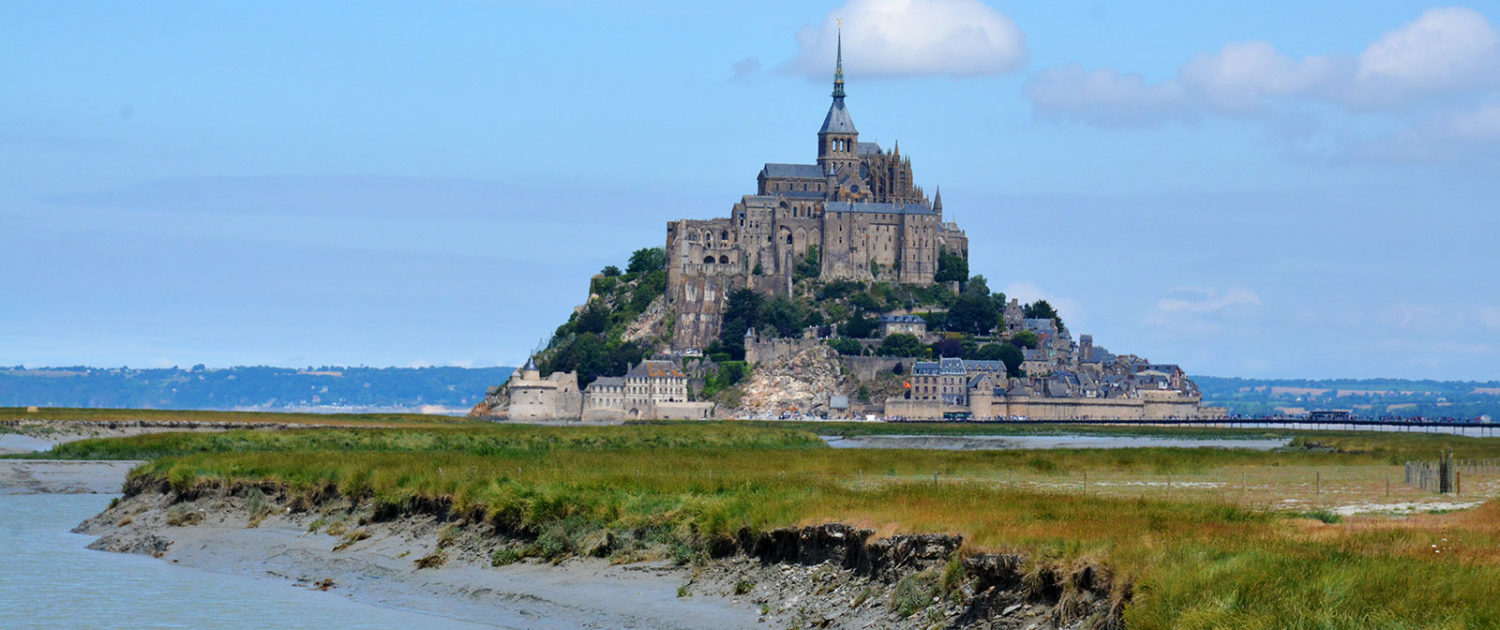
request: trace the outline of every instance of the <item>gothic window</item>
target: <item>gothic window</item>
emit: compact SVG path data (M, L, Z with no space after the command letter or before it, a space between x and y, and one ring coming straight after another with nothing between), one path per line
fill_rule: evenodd
M729 236L727 230L721 232L721 240L728 240Z
M793 243L793 239L792 235L788 234L786 238L786 242L787 244L791 244Z
M723 264L727 264L729 261L727 255L721 255L719 258L719 263Z

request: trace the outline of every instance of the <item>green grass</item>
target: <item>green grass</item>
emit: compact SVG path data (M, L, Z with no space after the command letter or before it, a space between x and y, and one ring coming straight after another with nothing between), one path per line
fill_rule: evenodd
M827 430L872 431L881 426L726 422L593 427L486 425L440 428L374 428L149 435L66 444L48 457L151 459L131 474L135 482L164 483L184 492L237 486L275 487L308 506L334 490L388 516L439 505L532 541L494 552L497 565L529 557L604 556L623 561L652 557L689 561L742 528L755 530L838 521L875 529L879 534L941 532L965 535L966 551L1013 551L1061 568L1099 562L1108 566L1118 589L1128 584L1134 597L1126 615L1131 628L1487 628L1500 624L1500 600L1490 593L1500 580L1500 503L1491 502L1473 510L1402 518L1338 517L1321 509L1275 510L1213 492L1111 496L1085 490L1081 480L1123 475L1227 476L1238 481L1243 470L1272 479L1286 471L1299 479L1322 470L1328 493L1339 471L1385 470L1402 458L1429 459L1448 447L1461 457L1500 457L1500 440L1437 435L1306 432L1293 434L1297 448L1281 451L1167 448L1030 451L941 451L831 449L814 436ZM891 432L948 431L975 425L894 425ZM1009 486L1016 478L1065 481L1050 489ZM907 590L930 599L928 583L912 583Z
M1103 425L1021 424L997 422L909 422L897 423L875 422L766 421L731 421L737 424L769 428L798 429L826 436L853 437L887 435L958 436L1059 435L1080 435L1238 439L1291 438L1300 432L1292 430L1245 428ZM689 421L669 421L633 421L631 425L671 425Z
M148 434L119 438L93 439L64 443L45 453L29 456L59 459L150 459L187 454L310 451L324 452L461 453L479 455L496 455L545 452L554 450L665 449L693 446L744 449L779 449L824 448L823 442L813 434L792 430L770 430L719 423L683 424L646 431L633 427L611 426L551 427L486 424L449 428L302 429L282 431L241 430L199 433L176 432Z

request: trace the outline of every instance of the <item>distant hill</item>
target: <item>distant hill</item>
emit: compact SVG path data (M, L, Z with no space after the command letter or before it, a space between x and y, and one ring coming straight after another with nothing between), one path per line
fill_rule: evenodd
M484 396L487 388L504 382L514 369L510 367L480 368L440 367L410 368L324 367L302 369L258 366L206 369L202 367L149 369L76 367L27 368L0 368L0 406L36 406L114 408L303 411L424 411L434 413L464 413Z
M1487 416L1500 419L1500 382L1411 380L1397 379L1254 379L1193 376L1207 404L1227 406L1230 413L1242 415L1265 415L1317 409L1350 409L1362 416L1378 416L1472 418Z

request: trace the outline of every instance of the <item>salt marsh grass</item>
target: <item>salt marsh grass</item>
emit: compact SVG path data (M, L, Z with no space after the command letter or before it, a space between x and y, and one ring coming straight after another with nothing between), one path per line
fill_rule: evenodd
M1500 503L1489 502L1470 510L1405 517L1325 517L1337 502L1411 498L1412 490L1381 483L1402 458L1431 458L1442 448L1476 458L1500 456L1500 440L1448 436L1317 433L1294 434L1293 448L1281 451L1164 448L1032 451L949 451L829 449L803 426L703 423L616 427L483 426L427 429L339 429L141 436L66 444L52 456L152 459L132 473L133 483L164 484L185 493L237 485L276 488L288 501L337 493L388 517L434 508L461 521L483 522L535 542L496 551L498 565L527 556L605 555L622 561L652 556L692 562L737 532L838 521L873 529L881 534L934 532L963 534L966 551L1024 552L1036 567L1106 566L1120 596L1130 595L1126 618L1131 628L1440 628L1493 627L1500 623L1500 600L1491 593L1500 580Z

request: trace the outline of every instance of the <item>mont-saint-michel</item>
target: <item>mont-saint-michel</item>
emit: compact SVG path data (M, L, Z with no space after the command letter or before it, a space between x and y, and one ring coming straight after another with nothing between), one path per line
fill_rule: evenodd
M931 630L1500 629L1500 303L1492 290L1500 128L1500 9L1403 3L1218 3L1201 7L949 0L717 3L510 2L313 4L0 3L7 42L0 124L0 520L0 628L76 627Z
M1053 307L1044 300L1026 304L991 292L983 275L967 275L971 240L957 223L945 220L940 189L929 198L915 178L912 159L898 147L862 141L847 100L841 35L833 72L832 101L816 134L816 163L766 163L756 177L755 193L744 195L724 218L679 220L668 223L664 247L637 252L628 275L613 267L592 279L588 300L556 334L540 357L532 357L470 413L475 416L517 420L705 419L712 417L879 417L898 420L1127 420L1223 418L1224 409L1202 406L1198 389L1180 366L1107 350L1086 333L1075 339ZM583 355L596 351L603 342L629 345L627 360L603 366Z

